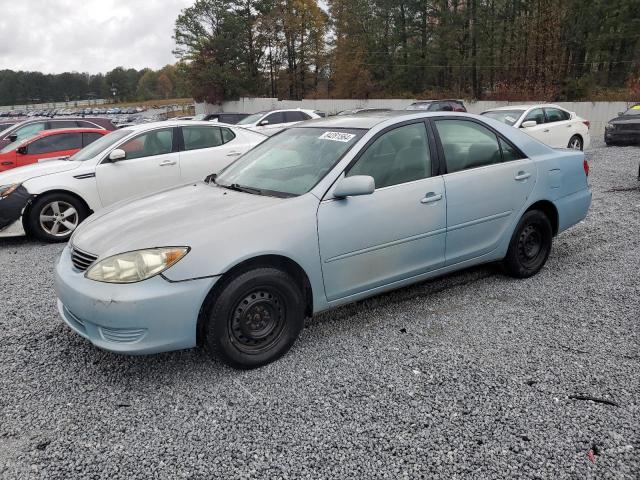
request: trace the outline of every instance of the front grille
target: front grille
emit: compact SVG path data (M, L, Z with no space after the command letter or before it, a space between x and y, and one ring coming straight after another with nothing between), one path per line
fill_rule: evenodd
M89 266L97 260L97 256L84 252L74 248L71 255L72 262L75 268L81 271L86 271Z

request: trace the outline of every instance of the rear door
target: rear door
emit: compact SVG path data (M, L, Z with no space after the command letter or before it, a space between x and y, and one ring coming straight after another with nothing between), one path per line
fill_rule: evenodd
M546 125L549 132L550 141L549 145L555 148L566 148L572 135L573 135L572 124L569 113L563 110L557 108L547 107L545 109Z
M193 126L181 126L183 143L180 154L180 166L181 178L185 181L203 180L210 174L217 173L250 148L238 139L231 129L223 127L214 126L197 125Z
M99 195L104 207L121 200L134 196L153 192L182 183L180 172L178 146L174 127L166 127L144 132L116 147L125 151L126 158L113 163L106 158L96 167L96 179Z
M451 265L484 255L495 249L504 236L510 234L510 229L532 190L536 180L536 171L534 163L523 155L515 146L478 121L449 118L434 121L439 150L445 161L446 171L444 178L447 203L446 265Z

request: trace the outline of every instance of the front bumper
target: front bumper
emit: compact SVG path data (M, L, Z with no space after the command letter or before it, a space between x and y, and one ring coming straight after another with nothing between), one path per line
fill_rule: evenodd
M0 233L10 228L14 230L21 217L24 210L29 203L32 197L25 188L21 185L12 193L6 197L0 200Z
M181 282L170 282L159 276L134 284L110 284L93 281L84 277L84 273L73 267L70 249L68 245L62 253L55 270L55 289L58 300L58 309L62 318L69 327L98 347L113 352L129 354L148 354L195 347L198 315L205 298L219 277L215 277Z
M632 130L612 129L610 130L605 130L604 139L606 143L640 143L640 130Z

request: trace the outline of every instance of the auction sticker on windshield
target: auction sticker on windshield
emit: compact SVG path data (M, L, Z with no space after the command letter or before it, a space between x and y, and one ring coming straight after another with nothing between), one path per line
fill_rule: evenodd
M356 135L348 133L338 132L324 132L318 139L323 139L335 141L342 142L346 143L353 139Z

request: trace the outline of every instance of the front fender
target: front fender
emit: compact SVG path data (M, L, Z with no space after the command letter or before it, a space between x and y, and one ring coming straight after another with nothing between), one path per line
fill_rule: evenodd
M1 231L19 220L24 210L28 205L33 197L24 186L20 185L16 190L5 198L0 200L0 231Z

